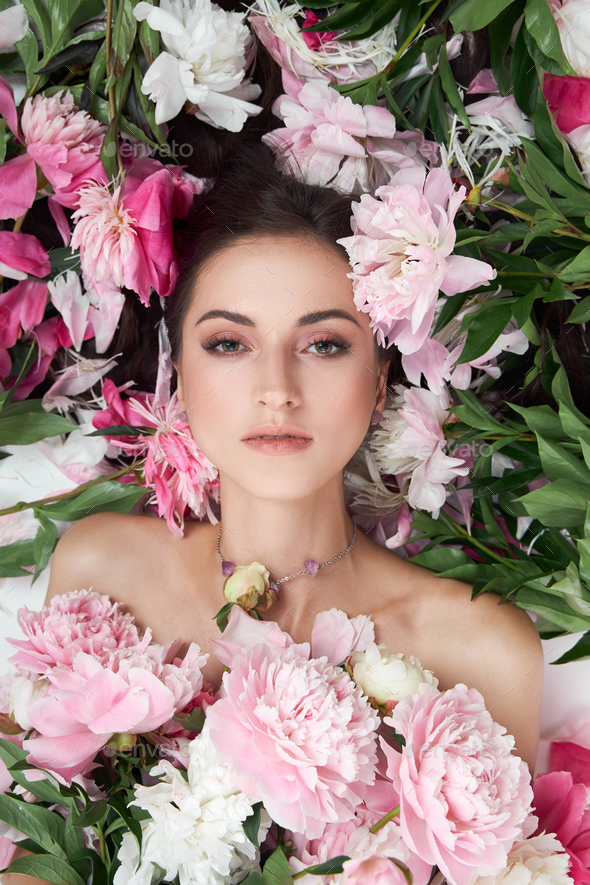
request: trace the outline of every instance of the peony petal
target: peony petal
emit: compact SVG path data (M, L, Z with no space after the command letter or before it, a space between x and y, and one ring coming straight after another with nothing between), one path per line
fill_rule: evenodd
M36 167L34 161L25 153L4 163L0 168L0 219L18 218L32 206L35 198L37 187Z

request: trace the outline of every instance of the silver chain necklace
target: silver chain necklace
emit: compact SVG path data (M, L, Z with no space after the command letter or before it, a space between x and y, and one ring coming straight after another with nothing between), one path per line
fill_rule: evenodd
M320 568L332 563L349 553L352 549L356 538L357 527L354 523L354 532L350 543L346 549L336 556L329 560L320 564L312 559L305 561L305 569L296 573L272 582L270 586L277 586L286 581L300 575L307 574L314 576ZM220 550L220 543L222 528L220 526L217 542L217 550L222 562L222 571L226 577L233 573L236 565L230 561L225 560Z

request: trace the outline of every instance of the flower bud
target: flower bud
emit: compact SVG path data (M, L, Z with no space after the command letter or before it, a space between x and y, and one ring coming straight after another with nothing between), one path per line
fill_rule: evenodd
M346 668L354 682L360 687L375 707L381 708L390 714L395 705L406 696L417 694L421 683L438 686L438 681L430 670L423 669L419 661L412 656L392 653L385 645L379 645L367 640L365 652L354 652L347 660Z
M269 572L264 565L254 562L247 566L236 566L234 572L224 582L223 591L226 602L239 605L246 611L255 610L261 612L266 611L278 597L275 589L269 587Z
M135 746L137 739L137 734L117 733L112 735L111 739L109 741L107 746L115 752L127 753Z
M34 703L45 695L49 688L50 684L48 680L44 677L34 677L19 676L14 681L10 689L9 706L10 719L14 720L24 731L28 731L32 727L30 723L28 713L29 709Z

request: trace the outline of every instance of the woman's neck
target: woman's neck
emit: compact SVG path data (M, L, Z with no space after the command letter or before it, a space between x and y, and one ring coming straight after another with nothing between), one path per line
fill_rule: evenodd
M320 564L338 555L349 546L353 530L351 519L346 512L341 477L336 478L307 498L293 501L267 500L255 498L230 481L221 479L222 527L220 546L224 559L233 561L237 565L245 565L257 560L269 569L271 580L278 580L304 569L306 560L314 559Z

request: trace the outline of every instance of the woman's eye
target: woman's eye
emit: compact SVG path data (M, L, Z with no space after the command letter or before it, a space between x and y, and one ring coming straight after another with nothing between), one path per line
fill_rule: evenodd
M318 348L317 354L322 355L332 355L344 349L344 345L342 345L337 342L330 339L314 341L310 346Z
M221 339L223 340L213 341L206 349L214 350L219 353L223 353L232 354L240 352L239 349L242 344L239 340L233 339Z

